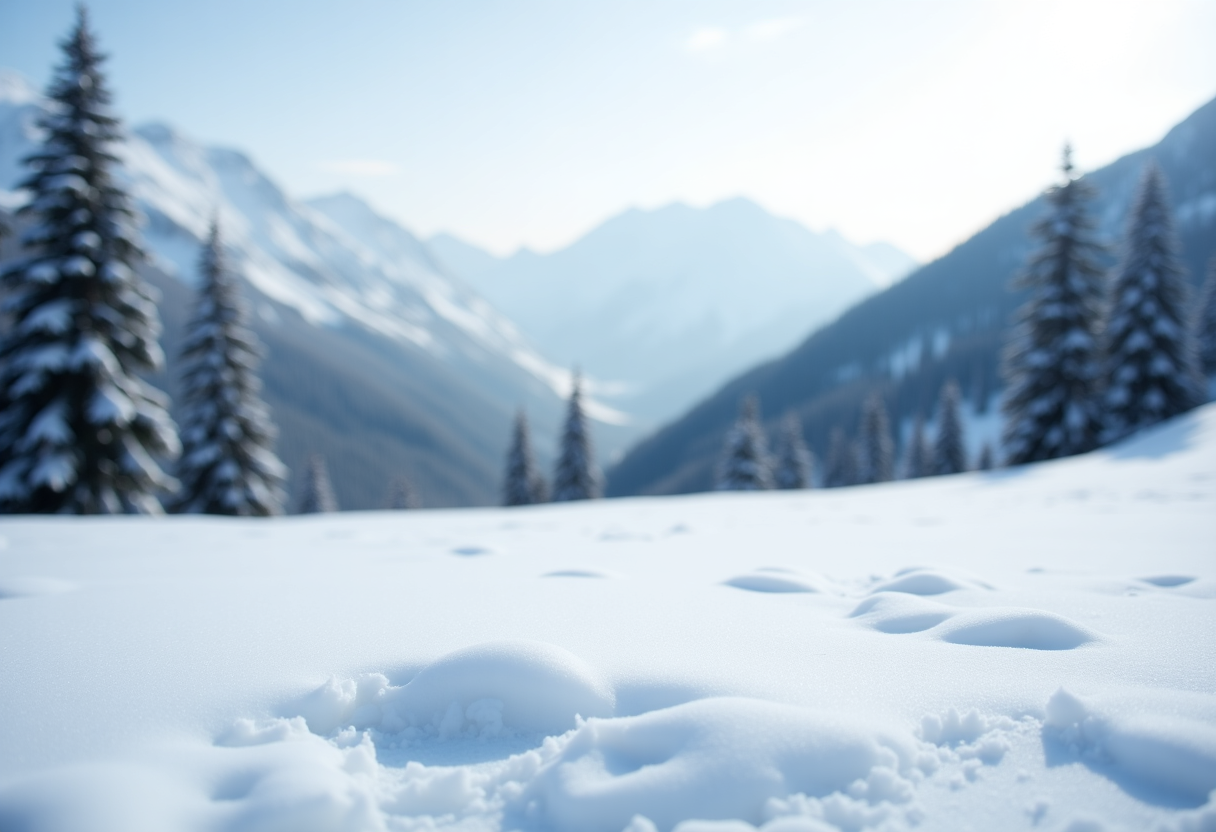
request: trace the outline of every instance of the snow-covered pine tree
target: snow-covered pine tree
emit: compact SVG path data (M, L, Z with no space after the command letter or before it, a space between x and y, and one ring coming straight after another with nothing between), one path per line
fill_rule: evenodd
M738 417L727 435L717 473L715 489L738 491L764 490L773 488L772 462L769 456L766 440L759 420L758 403L754 395L747 395L741 403Z
M503 487L503 506L527 505L545 502L545 483L535 463L531 444L528 420L524 411L519 410L514 425L512 443L508 454Z
M200 260L200 282L193 316L188 325L182 355L181 454L177 474L182 487L172 505L176 512L245 516L269 516L284 513L286 468L273 451L276 430L260 394L261 383L255 372L262 350L248 323L248 311L233 275L226 265L218 223L214 220Z
M775 486L780 489L804 489L812 487L813 459L804 439L800 420L795 413L789 412L782 420L778 443L777 460L774 472Z
M1007 462L1014 465L1086 452L1097 445L1101 431L1099 330L1102 296L1101 248L1085 205L1095 195L1088 183L1074 177L1070 148L1065 146L1063 160L1064 182L1047 192L1048 213L1032 230L1042 243L1012 286L1029 290L1030 297L1018 311L1003 354L1003 374L1008 384L1002 405L1005 421L1003 436Z
M864 484L891 481L894 477L894 446L891 434L889 418L881 396L877 391L869 396L864 404L860 429L859 481Z
M831 430L827 459L824 472L824 486L830 488L850 486L857 484L858 472L857 445L849 440L843 430L838 427Z
M310 456L304 472L298 513L302 514L338 512L338 502L328 472L324 456L319 453L315 453Z
M114 178L114 145L122 139L119 123L109 110L110 96L86 13L80 6L75 28L61 45L65 56L48 89L49 107L40 124L46 133L42 146L25 161L31 172L21 184L31 198L19 211L35 223L21 240L29 254L0 274L6 296L4 310L11 323L0 345L0 509L10 512L69 513L153 513L162 510L155 494L176 484L154 460L174 457L180 449L175 427L167 412L168 398L138 376L159 369L164 359L157 342L160 327L154 296L134 270L145 257L136 233L132 202Z
M1201 370L1209 379L1216 377L1216 255L1209 261L1208 272L1202 289L1200 301L1193 327L1197 340Z
M905 467L907 479L912 479L930 476L932 472L932 451L925 435L925 428L923 415L918 414L915 419L906 454Z
M594 460L594 454L587 419L582 404L581 379L576 371L572 381L572 388L554 476L552 501L559 502L599 498L601 494L600 474Z
M415 490L410 481L401 475L392 479L389 484L387 507L391 510L411 510L419 507L419 501Z
M1126 230L1121 259L1112 279L1105 331L1105 440L1110 441L1179 414L1198 405L1203 399L1196 344L1190 323L1190 291L1178 253L1179 247L1162 172L1152 161L1143 172Z
M951 379L943 387L939 398L937 431L934 444L932 474L937 475L946 475L960 473L967 470L966 450L960 411L961 394L957 383Z

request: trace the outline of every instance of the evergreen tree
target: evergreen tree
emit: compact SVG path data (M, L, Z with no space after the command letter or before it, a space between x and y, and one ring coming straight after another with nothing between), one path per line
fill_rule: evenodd
M966 452L960 410L961 393L955 380L948 380L942 390L939 398L937 431L933 452L933 465L932 474L937 475L946 475L960 473L967 470Z
M157 343L160 327L153 295L135 271L145 258L134 227L132 202L113 177L114 145L122 139L119 124L109 109L110 96L85 10L81 6L74 30L61 45L65 56L48 89L50 107L40 123L45 135L42 147L25 160L31 172L21 185L31 196L20 212L34 221L22 240L29 254L0 274L6 296L4 310L11 324L0 344L0 509L12 512L69 513L159 513L156 492L175 485L154 459L174 457L179 447L166 396L138 377L161 367L163 356Z
M868 398L863 408L862 420L860 428L859 482L867 484L894 480L894 445L890 429L889 417L881 396L878 392L874 392Z
M772 466L764 434L759 421L758 404L755 396L749 395L742 400L736 422L728 432L718 470L716 486L717 490L731 490L738 491L771 489L773 485Z
M582 404L581 379L575 372L553 483L553 502L559 502L599 498L601 494L600 476L594 460L594 454L585 413Z
M1216 255L1209 262L1208 273L1204 283L1193 328L1195 332L1198 347L1201 370L1208 378L1216 377Z
M796 414L789 412L783 419L779 439L776 468L774 472L775 486L780 489L804 489L812 487L813 458L804 440L801 424Z
M1105 333L1106 346L1105 439L1116 439L1191 409L1202 401L1197 351L1190 325L1189 287L1178 254L1179 247L1162 173L1157 165L1150 162L1144 170L1125 236L1121 261L1114 274Z
M417 509L420 504L415 490L409 480L404 477L400 476L391 480L388 493L387 506L390 510L410 510Z
M1063 164L1064 182L1047 192L1048 213L1033 229L1042 244L1013 286L1029 290L1030 298L1018 311L1003 357L1003 372L1008 386L1003 403L1005 422L1003 437L1008 463L1019 464L1086 452L1097 445L1101 427L1099 384L1100 364L1098 337L1102 288L1102 269L1098 261L1103 249L1094 236L1094 224L1085 207L1094 194L1088 183L1073 177L1070 148L1065 146Z
M335 493L328 472L324 457L317 452L310 456L304 472L298 513L302 514L335 512L339 510Z
M248 327L248 310L235 279L225 263L218 225L213 221L200 263L201 278L194 314L187 328L182 358L182 454L178 468L181 489L173 507L178 512L247 516L281 515L285 501L286 468L272 450L276 431L260 395L261 384L255 370L262 353L256 337Z
M925 436L924 417L918 414L915 420L908 446L905 466L908 480L932 475L932 450Z
M506 473L503 485L503 506L527 505L545 502L545 483L535 463L531 444L529 427L526 415L521 409L515 420L512 444L507 457Z
M994 462L992 448L990 444L986 442L982 446L977 465L977 470L984 471L988 471L994 469Z
M824 486L830 488L850 486L857 484L859 463L856 443L850 442L842 429L838 427L831 432L824 474Z

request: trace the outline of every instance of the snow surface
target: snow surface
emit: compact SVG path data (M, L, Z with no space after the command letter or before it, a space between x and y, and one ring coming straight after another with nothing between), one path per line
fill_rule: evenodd
M169 518L5 518L0 532L0 830L565 830L719 832L885 829L1212 830L1216 815L1216 404L1116 446L1087 456L1015 469L826 491L705 494L499 509L389 512L269 519Z

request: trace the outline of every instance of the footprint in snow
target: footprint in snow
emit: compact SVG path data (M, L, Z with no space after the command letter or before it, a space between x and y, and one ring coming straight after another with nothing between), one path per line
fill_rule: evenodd
M468 545L470 546L461 546L452 548L451 553L459 556L470 557L494 554L493 550L482 546Z
M959 608L917 597L895 593L883 593L864 599L849 616L880 632L891 634L925 633L934 639L953 644L988 647L1008 647L1041 650L1066 650L1101 641L1102 636L1089 628L1058 614L1036 609L1011 607Z
M1141 578L1142 581L1163 588L1172 588L1188 584L1193 582L1197 579L1193 576L1173 575L1161 575Z
M545 573L540 577L560 577L575 578L608 579L617 577L610 573L589 569L564 569Z

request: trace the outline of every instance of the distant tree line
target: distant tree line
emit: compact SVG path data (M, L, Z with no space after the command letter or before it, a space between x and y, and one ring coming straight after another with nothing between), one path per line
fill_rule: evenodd
M1216 258L1212 261L1197 305L1192 303L1161 170L1151 162L1144 170L1114 268L1108 272L1102 265L1107 249L1098 240L1087 207L1094 190L1075 175L1070 148L1064 148L1063 181L1047 192L1048 212L1032 230L1039 244L1012 286L1029 292L1008 333L1001 368L1006 385L1002 401L1001 463L1014 465L1086 452L1177 415L1206 400L1205 377L1216 374ZM936 431L927 438L925 414L916 414L899 461L883 395L875 391L864 401L855 439L841 425L832 429L820 483L827 488L992 468L998 462L992 445L984 443L974 461L968 459L959 385L949 378L938 393ZM728 433L716 476L717 489L750 490L775 487L770 471L777 463L768 457L755 396L744 398L738 419ZM799 421L793 412L781 420L783 437Z

